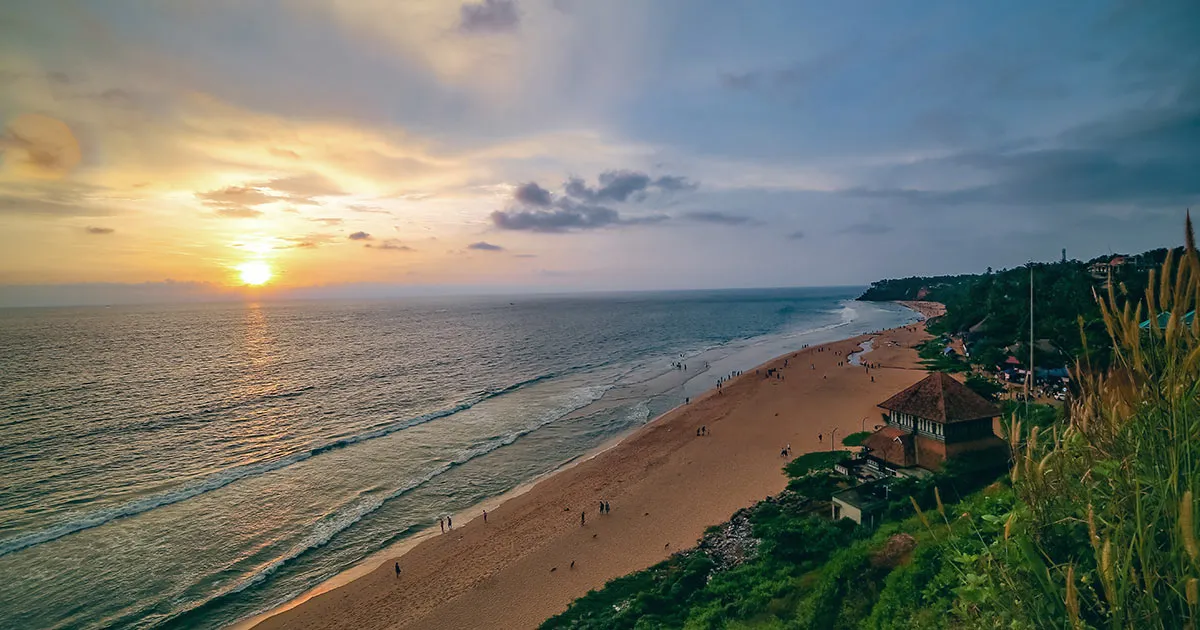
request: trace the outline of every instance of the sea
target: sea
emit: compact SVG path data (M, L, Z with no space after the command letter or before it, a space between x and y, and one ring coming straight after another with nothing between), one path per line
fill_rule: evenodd
M714 386L717 379L795 349L912 322L918 316L897 304L853 302L861 287L500 297L449 297L350 302L239 303L0 310L0 628L221 628L278 606L389 548L437 527L439 516L464 512L570 463Z

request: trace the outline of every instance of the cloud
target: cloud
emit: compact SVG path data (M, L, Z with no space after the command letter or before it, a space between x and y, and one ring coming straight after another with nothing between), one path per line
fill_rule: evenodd
M685 213L684 217L692 221L732 226L735 225L757 225L759 222L748 217L737 215L730 215L725 213L713 211L699 211Z
M460 20L459 31L466 33L479 34L513 32L518 29L520 21L520 14L515 0L483 0L477 3L464 3L460 9Z
M319 175L310 173L276 178L213 190L195 193L196 197L205 205L214 209L219 216L241 218L261 216L263 213L253 207L274 202L285 202L310 205L319 205L315 197L345 195L343 191L329 180Z
M467 249L471 250L486 251L503 251L504 247L482 241L467 245Z
M639 202L647 191L655 188L666 191L674 191L694 188L697 186L685 178L677 176L663 176L655 179L643 172L629 170L603 171L598 178L599 187L590 188L582 178L570 177L564 185L564 190L567 195L584 201L595 202L611 201L616 202L625 202L631 198Z
M893 228L890 226L872 222L860 222L862 223L853 224L842 229L838 232L846 234L865 235L878 235L887 233L893 231Z
M363 231L359 231L351 234L347 237L351 240L371 240L371 235Z
M310 249L316 248L322 245L331 243L340 239L336 235L321 233L314 233L298 237L286 237L280 238L288 244L274 247L277 249L287 249L291 248Z
M340 225L344 223L344 219L335 217L324 217L320 218L312 218L308 220L315 222L321 223L327 226L331 227Z
M0 195L0 215L55 216L63 217L72 216L107 216L114 213L109 208L96 204L88 199L71 195L50 196L45 198L16 195Z
M0 154L4 159L4 163L21 175L36 178L59 178L65 176L81 161L82 155L79 143L70 127L61 120L40 114L24 114L17 117L8 124L0 138Z
M257 188L266 188L278 193L277 197L296 203L315 204L314 197L346 195L346 193L330 180L318 174L310 173L277 178L250 185Z
M810 87L814 83L832 75L851 59L852 51L847 48L827 52L814 58L796 62L780 68L770 69L755 69L738 72L725 72L719 75L719 83L727 89L738 91L783 91Z
M525 205L545 207L550 206L552 202L552 197L551 193L534 182L529 182L518 187L514 194L515 200Z
M1061 132L1051 146L996 147L991 149L961 152L920 163L916 167L972 174L971 179L985 183L948 189L930 189L919 185L857 186L841 191L847 196L943 205L996 204L1015 206L1145 204L1188 205L1200 197L1200 103L1200 101L1200 96L1190 102L1166 108L1138 110Z
M276 199L253 187L243 186L230 186L222 189L195 193L195 195L204 205L214 209L219 216L231 218L251 218L260 216L264 213L252 207L274 201Z
M214 212L219 216L227 218L257 218L264 214L262 211L247 207L230 206L217 208Z
M663 190L667 191L690 190L694 189L699 185L684 177L678 176L662 176L653 182L653 185Z
M114 228L94 226L89 226L85 228L85 233L92 235L107 235L115 232Z
M363 246L366 248L371 248L381 250L407 252L416 251L412 248L402 244L402 242L397 239L386 239L378 244L368 243Z
M553 210L519 210L495 211L490 215L493 223L497 228L507 230L558 233L575 229L582 230L601 228L620 223L620 217L618 211L603 206L574 203L569 200L560 200L560 207Z
M362 213L387 214L392 214L391 212L382 208L375 206L353 204L345 207L352 211Z
M524 254L514 254L513 257L516 258L528 259L531 258L537 258L537 254L530 254L526 253Z
M805 238L806 234L802 231L796 231L787 235L787 238L791 240L800 240Z
M618 211L603 202L643 201L647 192L653 189L673 191L693 188L697 185L683 177L673 176L652 177L645 173L631 170L611 170L600 173L597 187L593 188L581 177L569 177L563 185L563 196L555 198L552 193L535 182L519 185L514 192L514 199L518 205L509 209L495 211L489 217L498 229L552 233L559 233L574 230L587 230L619 225L634 225L660 223L670 218L662 214L623 218Z

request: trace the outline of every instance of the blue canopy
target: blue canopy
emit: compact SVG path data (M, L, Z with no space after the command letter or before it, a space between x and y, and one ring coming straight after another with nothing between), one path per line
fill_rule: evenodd
M1162 312L1157 317L1157 321L1159 328L1165 328L1170 318L1171 314L1170 312ZM1185 315L1183 318L1183 323L1190 326L1195 316L1195 309ZM1141 329L1150 329L1150 320L1148 319L1139 325Z

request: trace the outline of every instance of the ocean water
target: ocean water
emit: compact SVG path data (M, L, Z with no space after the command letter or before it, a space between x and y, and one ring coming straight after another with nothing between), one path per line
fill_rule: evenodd
M218 628L280 604L385 548L435 524L438 516L460 511L551 471L712 386L717 378L803 346L915 321L914 313L896 305L851 302L859 288L686 292L507 298L443 298L398 301L188 305L145 307L0 310L0 628ZM688 364L686 372L670 367L678 359Z

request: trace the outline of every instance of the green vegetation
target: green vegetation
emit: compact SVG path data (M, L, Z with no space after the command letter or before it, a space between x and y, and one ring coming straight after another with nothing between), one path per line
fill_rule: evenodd
M1200 305L1200 261L1188 221L1188 246L1178 258L1163 251L1161 272L1140 280L1141 294L1113 285L1103 301L1079 307L1075 341L1055 343L1079 369L1067 413L1055 406L1009 401L1002 404L1013 457L1008 473L998 480L971 460L951 460L944 472L928 479L896 478L890 483L884 523L874 531L826 519L827 499L846 481L822 468L845 456L845 452L811 453L788 464L789 488L781 495L735 515L728 525L710 529L701 545L647 570L612 581L545 623L543 628L832 629L1002 628L1125 629L1197 628L1200 620L1200 540L1196 520L1196 496L1200 489L1200 320L1186 324L1181 316ZM985 286L968 277L881 282L872 292L914 298L916 285L931 290L933 300L988 287L973 299L993 299L995 287L1018 279L1003 272ZM998 340L1025 303L1009 294L1022 305L1011 309L1002 301L993 304L997 324L986 333ZM749 551L732 563L722 551L736 538ZM1152 312L1172 313L1162 326L1138 327ZM944 327L972 320L951 306ZM1058 277L1073 286L1075 263L1063 263ZM994 383L975 380L972 389L989 391ZM1046 298L1065 309L1073 297ZM1049 336L1068 318L1044 330Z
M1008 425L1014 420L1019 421L1021 426L1027 431L1036 426L1044 430L1050 428L1054 425L1063 421L1064 417L1064 411L1062 407L1052 405L1014 401L1004 401L1001 405L1002 417Z
M846 446L853 447L861 446L862 442L873 432L868 431L864 431L853 433L842 439L842 444Z
M993 626L1147 628L1195 627L1200 607L1200 555L1195 518L1195 496L1200 487L1200 324L1184 325L1180 317L1200 303L1200 263L1188 229L1188 249L1175 267L1170 259L1163 265L1160 285L1151 279L1142 304L1133 309L1119 303L1113 292L1100 307L1111 342L1112 360L1108 372L1088 371L1071 406L1071 423L1064 429L1016 431L1027 436L1010 474L1017 504L1006 517L1004 533L968 568L983 595L978 616ZM1138 329L1147 304L1173 313L1165 328ZM1085 353L1080 362L1088 368L1091 359Z
M959 335L967 339L973 364L991 368L1011 354L1024 361L1028 358L1030 273L1032 266L1035 295L1034 334L1037 344L1034 355L1039 367L1060 367L1071 364L1082 352L1085 338L1096 366L1107 364L1108 339L1094 292L1104 293L1108 277L1095 278L1089 270L1089 263L1109 260L1105 257L1086 262L1071 260L1055 263L1035 263L1024 267L972 275L903 278L877 281L859 298L863 300L909 300L921 298L946 304L947 314L930 323L931 332ZM1169 250L1159 249L1126 258L1126 264L1113 268L1112 279L1116 296L1138 298L1147 287L1147 268L1164 262ZM921 354L933 370L962 371L952 365L938 363L932 349ZM944 343L935 350L941 352Z
M978 374L973 373L968 376L964 384L976 393L989 401L996 402L1000 393L1004 392L1004 386L999 382L991 378Z
M943 335L920 343L917 347L920 362L925 369L932 371L941 371L951 373L970 371L970 367L958 354L945 354L944 350L950 342Z
M790 477L795 478L802 476L813 470L829 468L835 464L846 459L850 456L848 451L819 451L802 454L791 460L785 467L785 471Z

